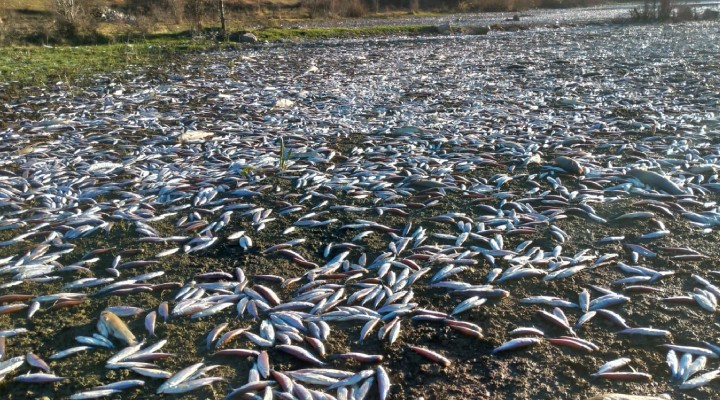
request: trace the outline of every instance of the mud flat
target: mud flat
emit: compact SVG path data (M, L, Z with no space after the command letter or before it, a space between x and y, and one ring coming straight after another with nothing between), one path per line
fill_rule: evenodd
M62 85L31 90L4 105L0 163L0 331L3 339L0 396L7 399L64 398L122 380L144 380L144 385L103 394L130 399L155 398L158 389L167 397L222 398L251 381L262 382L248 392L267 398L337 397L542 399L587 398L607 392L669 396L674 399L713 398L720 389L715 379L685 390L691 380L718 369L717 335L718 205L720 24L708 22L661 26L591 26L492 34L487 36L401 37L254 46L193 56L166 74L139 66L118 75L97 77L92 84L69 91ZM98 317L110 308L145 347L168 341L142 360L156 365L130 364L132 357L111 361L129 339L97 330ZM535 346L492 354L522 326L543 331ZM631 360L608 380L594 375L604 363L625 357ZM90 341L89 349L53 360L51 355ZM42 372L28 352L48 362L51 375L30 375ZM201 373L166 378L198 362ZM378 356L368 363L337 355L352 353ZM252 350L241 357L214 354L232 348ZM426 357L409 346L425 348L446 358ZM667 344L685 345L668 354Z

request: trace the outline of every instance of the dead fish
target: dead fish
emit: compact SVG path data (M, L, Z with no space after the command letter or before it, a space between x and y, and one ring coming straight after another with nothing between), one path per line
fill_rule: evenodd
M122 393L122 390L116 389L99 389L93 390L83 392L79 392L74 394L69 397L70 400L78 400L93 399L110 396L114 394Z
M717 378L720 374L720 370L715 370L703 374L695 378L689 380L679 385L678 388L682 390L692 389L703 386L709 383Z
M545 335L544 332L539 329L532 327L519 327L508 333L512 336L514 336L533 335L541 337Z
M50 360L60 359L64 358L68 356L76 353L93 349L93 347L89 346L79 346L57 352L50 356L49 357Z
M567 347L588 353L591 353L595 351L594 347L589 346L585 343L584 343L572 338L547 338L546 340L550 343L556 346Z
M646 248L642 246L633 244L626 244L627 247L634 252L638 254L643 257L653 258L657 256L657 253L653 252Z
M638 169L632 169L626 172L627 174L636 178L645 184L657 189L662 190L672 195L682 195L686 193L677 185L669 179L655 172Z
M492 353L495 354L506 351L513 350L521 348L535 345L541 342L542 340L538 338L528 337L519 338L513 339L493 349Z
M598 369L597 373L612 372L617 370L627 365L631 362L631 358L621 357L623 358L616 359L608 362L604 364Z
M37 356L32 353L27 353L26 358L26 362L33 367L41 369L49 373L50 369L50 368L47 363Z
M209 349L213 347L213 343L224 329L228 326L228 323L221 323L212 329L208 334L206 340L206 347Z
M14 371L23 365L25 361L25 357L17 356L4 361L0 362L0 376L4 377L5 376Z
M627 220L631 220L646 219L652 218L656 215L652 212L634 212L630 213L627 213L615 218L613 221Z
M163 302L158 306L158 310L157 312L163 319L166 322L169 317L169 307L167 302Z
M258 381L250 382L234 390L228 394L225 398L228 399L242 398L241 396L245 394L262 390L274 383L268 380L262 381ZM300 385L296 383L293 385L294 391Z
M671 400L670 395L665 394L654 396L656 395L634 395L615 393L607 393L591 397L589 400Z
M162 393L166 390L175 386L189 379L194 374L202 367L204 366L204 363L195 363L181 370L174 374L161 385L157 389L156 393Z
M291 355L301 360L312 364L318 366L323 366L326 364L321 361L309 352L303 348L293 345L279 345L274 348Z
M626 334L646 336L669 337L673 334L669 331L660 329L652 328L639 327L637 328L626 328L616 333L621 334Z
M668 349L673 350L680 353L684 353L707 357L710 358L719 358L720 356L716 353L714 351L699 347L687 346L678 345L672 344L663 344L662 346Z
M451 365L451 361L438 353L428 349L416 346L408 346L411 350L432 361L440 364L445 367L449 367Z
M135 337L124 322L116 315L109 311L102 311L97 326L100 333L107 337L112 336L122 341L131 346L136 345L137 341Z
M575 160L571 158L563 156L555 157L554 163L559 167L571 174L578 175L583 175L584 171L583 167Z
M228 356L236 356L242 358L253 357L257 357L259 354L259 352L255 350L241 349L223 349L213 353L213 355Z
M187 380L182 382L178 384L164 389L161 393L172 394L178 394L185 393L196 390L205 386L208 386L216 382L224 381L225 379L221 377L208 377L206 378L202 378Z
M14 378L15 381L27 383L53 383L61 381L67 378L59 377L53 374L45 373L29 373L24 375L20 375Z
M385 400L388 396L390 391L391 385L389 377L385 370L382 366L378 366L375 371L375 374L378 385L378 396L380 400Z
M157 313L154 311L152 311L147 314L144 323L145 321L145 327L148 332L149 336L155 336L155 332L156 320Z
M647 373L639 372L620 372L615 371L611 372L605 372L592 374L591 376L595 378L602 379L612 380L633 381L648 381L652 380L652 375Z

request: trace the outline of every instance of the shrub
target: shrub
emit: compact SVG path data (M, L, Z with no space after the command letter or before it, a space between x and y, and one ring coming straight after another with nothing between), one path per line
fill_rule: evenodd
M98 34L97 29L100 16L104 7L104 1L100 0L54 0L54 8L56 35L62 40L67 40L73 42L97 42L101 40L102 36Z
M126 0L124 8L130 13L138 17L145 16L149 16L158 22L181 24L184 18L186 9L188 4L191 0Z
M173 21L177 24L183 23L184 10L186 6L186 0L167 0L166 3L167 7L165 9L167 13L171 16Z
M672 16L672 12L674 5L672 0L658 0L648 0L644 0L642 11L635 8L631 11L631 18L637 20L669 20Z
M365 4L361 0L348 0L341 2L342 4L337 11L340 16L348 18L359 18L364 16L368 13Z
M202 23L208 16L216 11L214 5L214 1L210 0L189 0L185 2L185 10L184 14L187 20L192 24L195 31L198 32L202 31Z
M707 20L717 20L720 16L720 11L708 9L705 9L703 13L701 14L701 18Z
M143 37L153 32L156 21L154 18L149 15L139 14L135 19L132 24L128 24L132 29L127 33L132 33L141 35Z
M185 12L189 1L183 0L165 0L157 4L153 5L150 10L149 14L154 21L168 24L181 24L185 19Z
M419 0L410 0L409 7L411 13L417 13L420 9L420 4Z
M530 8L534 5L533 0L463 0L458 5L458 9L463 12L488 12L511 11L515 11L524 10ZM561 0L548 0L551 1L563 1Z
M696 19L696 16L692 7L685 5L678 7L677 11L676 11L674 20L677 21L687 21Z
M562 8L567 6L564 0L540 0L538 4L539 8Z
M54 10L56 14L57 19L69 24L73 24L78 21L81 17L84 11L80 0L54 0Z
M332 18L336 17L355 18L364 17L367 13L367 8L365 4L362 0L307 0L304 4L310 18Z
M0 8L0 42L4 43L7 37L13 37L14 26L11 25L16 19L12 12L4 8Z
M306 2L306 5L310 18L323 18L328 17L332 15L335 7L335 0L310 0Z

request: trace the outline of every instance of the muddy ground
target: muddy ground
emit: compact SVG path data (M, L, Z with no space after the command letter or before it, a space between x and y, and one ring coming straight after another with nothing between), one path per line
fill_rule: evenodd
M627 276L611 263L559 281L546 282L539 278L528 278L499 285L511 293L510 297L490 302L459 317L482 327L484 338L471 339L436 323L412 323L405 318L399 339L391 345L373 335L362 345L358 341L361 324L348 323L332 324L333 332L326 346L328 354L352 351L385 355L384 365L392 381L391 399L477 399L583 399L605 392L644 394L669 393L673 399L708 399L717 397L720 387L717 381L701 388L682 392L668 377L663 338L642 338L617 336L618 327L599 316L577 330L579 336L597 343L601 350L587 354L545 343L526 349L491 356L492 349L509 339L508 332L520 326L535 326L552 338L565 332L537 316L537 311L548 307L522 305L517 301L526 296L550 295L576 301L578 293L592 285L623 291L611 282ZM357 233L337 227L361 217L401 230L408 223L439 233L458 233L452 224L431 222L428 218L448 212L463 212L473 219L482 214L478 204L498 205L497 197L476 198L461 190L448 192L434 208L410 209L407 216L374 213L350 214L332 210L326 217L340 220L332 226L283 235L283 230L297 220L296 214L279 218L262 231L251 234L256 246L246 253L227 239L205 252L161 258L159 264L123 272L123 277L158 270L166 271L160 281L187 284L196 274L213 271L231 272L239 266L250 279L275 289L283 300L291 298L297 286L285 287L253 277L270 274L288 278L301 276L308 270L282 257L262 255L261 250L288 239L304 236L308 240L296 249L311 261L323 265L323 249L327 243L349 241ZM653 284L661 292L629 295L631 302L614 308L633 326L661 328L673 332L672 342L696 346L702 340L720 342L717 317L695 305L668 304L659 299L693 291L692 273L710 277L720 257L718 230L703 233L676 212L675 218L660 218L673 234L651 242L651 247L691 246L709 257L701 261L675 262L668 253L641 260L641 265L661 271L672 270L676 273ZM91 297L80 305L54 310L43 308L28 322L23 312L0 315L0 329L25 326L29 333L7 339L8 357L32 352L46 358L55 351L76 346L75 336L93 334L99 313L108 306L130 305L153 311L163 301L172 301L178 289L120 296ZM198 361L221 366L213 374L225 378L225 382L184 395L166 397L215 399L246 383L252 360L213 356L205 344L206 334L218 324L228 321L230 329L245 327L256 329L259 321L236 318L233 310L195 321L183 316L158 323L156 337L169 339L163 350L176 356L157 362L162 369L173 372ZM8 399L63 398L86 388L137 376L128 370L107 370L104 363L114 352L107 349L97 349L49 363L54 373L68 379L56 384L23 384L7 378L0 384L0 397ZM41 284L27 282L0 290L0 295L15 293L36 295L61 292L62 285L85 276L103 276L113 257L123 250L136 249L143 251L122 261L147 259L173 245L142 243L130 223L118 221L109 233L98 233L74 242L76 251L57 261L64 265L72 264L84 253L97 248L114 247L86 270L60 274L61 281ZM606 236L625 236L631 244L641 235L656 228L651 221L609 222L604 225L570 213L555 224L571 236L565 243L557 243L545 225L530 235L506 237L506 248L513 248L526 239L548 251L560 244L566 256L591 248L599 254L618 253L625 262L631 255L626 247L617 243L594 247L593 243ZM355 148L368 149L396 139L392 134L368 128L329 139L323 144L339 154L332 163L339 168ZM632 369L653 374L648 383L597 381L590 376L606 361L630 356ZM296 201L298 193L283 173L268 172L263 184L272 185L252 201L267 208L280 209L283 200ZM430 273L416 283L414 300L420 308L449 312L461 301L444 290L429 288ZM639 195L628 194L594 205L598 215L609 221L624 213L646 210ZM508 172L513 159L497 155L498 165L481 167L469 172L453 172L454 177L485 178ZM492 267L480 257L479 262L455 278L474 284L482 284ZM386 250L390 235L377 233L362 241L369 261ZM453 360L447 369L412 352L407 345L428 347ZM135 399L156 398L154 392L162 381L146 379L146 387L125 392L113 398ZM308 366L281 352L269 350L274 369L289 370ZM501 188L515 199L524 198L533 185L521 176ZM604 141L638 142L652 134L627 131L605 134ZM30 241L0 248L0 257L23 254L38 243ZM8 145L7 152L17 152L30 143L50 143L52 136L29 137ZM351 199L338 190L336 204L373 207L372 199ZM164 236L178 234L173 219L150 224ZM562 174L558 175L569 191L580 189L584 178ZM143 314L126 319L131 330L144 339ZM359 363L328 359L329 367L357 371L364 369ZM254 231L247 219L234 219L225 232ZM4 163L5 174L21 174L31 171L22 162ZM470 102L449 99L437 108L470 108ZM612 118L631 120L640 116L616 107ZM43 111L30 105L23 115L30 120L40 118ZM0 231L0 242L23 232L23 228ZM612 162L619 164L634 162L636 155L624 153ZM541 165L515 170L518 175L541 173ZM273 114L244 110L243 117L260 119ZM138 131L137 141L152 140L153 132ZM245 348L253 345L245 339L237 339L232 347ZM118 149L117 158L134 157L132 150ZM200 98L182 106L191 110L207 100ZM565 309L572 324L581 312ZM704 196L703 202L718 201L717 193ZM556 154L547 148L543 159L552 160ZM7 206L0 210L8 217L16 210ZM699 212L703 207L684 205L689 210ZM100 204L118 198L95 198ZM548 182L541 181L542 190L552 189ZM158 80L172 84L172 78L154 77ZM7 275L0 277L0 284L11 281ZM432 238L426 244L448 242ZM711 360L708 368L717 368L717 360ZM587 146L600 157L608 155ZM589 37L596 41L603 36L595 33ZM207 62L217 55L211 55L199 62ZM711 112L718 103L707 105ZM383 123L379 115L370 118ZM408 97L417 102L417 93ZM79 289L92 294L95 289Z
M607 391L647 394L671 393L676 399L711 398L718 389L716 384L683 393L677 391L667 378L662 338L627 338L614 335L619 327L598 317L578 330L580 337L591 338L602 350L588 355L546 344L529 349L493 356L490 351L508 338L508 331L520 326L535 326L550 335L562 335L563 331L535 315L541 307L520 305L516 300L527 296L545 294L573 300L589 284L610 288L612 281L626 276L613 267L605 266L567 279L548 283L537 277L501 285L512 293L510 298L492 301L463 315L461 319L481 325L485 336L482 340L465 337L439 324L405 322L399 340L391 346L374 335L362 345L358 344L360 325L348 324L334 326L333 335L326 345L329 354L353 351L386 355L385 365L393 382L391 399L441 398L536 399L584 398ZM700 234L681 219L664 221L676 235L653 244L671 246L691 244L711 257L707 261L674 263L666 255L642 264L658 270L675 270L676 274L654 285L663 291L655 294L632 294L632 302L619 308L627 320L638 326L651 326L672 331L676 343L695 343L700 340L720 341L720 335L711 333L719 326L716 317L694 306L664 304L659 298L692 291L690 275L715 270L720 251L717 247L718 233ZM75 346L75 335L92 335L100 311L111 305L133 305L148 310L156 308L160 302L172 300L175 290L160 293L94 298L79 306L53 311L41 311L28 323L22 313L0 316L2 327L25 325L29 334L7 339L13 354L33 353L46 356L58 350ZM275 243L281 235L281 224L255 235L257 250L247 253L227 242L204 254L174 257L151 269L166 271L166 282L186 282L189 276L208 271L229 271L241 266L247 275L271 274L289 277L302 275L306 270L282 258L267 258L259 255L259 250ZM163 369L174 371L202 359L221 366L215 375L223 376L231 387L242 386L251 364L248 360L216 357L205 346L205 334L220 322L230 322L230 328L254 326L256 322L236 319L229 312L199 321L179 318L159 323L156 332L157 338L171 338L164 350L177 356L159 362ZM122 379L137 378L126 370L106 370L103 363L114 352L99 348L50 363L54 373L69 378L66 382L53 385L37 385L3 382L0 387L7 399L62 398L78 390ZM571 216L558 225L573 236L563 247L571 255L577 249L592 248L592 243L605 236L638 236L648 230L647 223L599 225L581 217ZM472 214L472 204L460 196L450 196L432 211L412 212L408 217L384 216L375 218L380 223L399 228L409 222L440 232L453 232L449 226L425 222L428 216L463 210ZM602 363L620 357L632 357L632 368L653 374L653 381L645 384L597 381L589 377ZM78 253L109 246L121 249L138 248L151 255L163 249L153 245L137 244L132 234L119 225L108 236L98 235L81 243ZM320 261L325 242L349 240L355 233L319 228L307 233L308 242L301 248L311 260ZM449 312L460 301L439 290L419 286L415 295L420 307ZM424 346L440 352L453 361L448 369L432 363L409 350L407 345ZM632 205L637 199L630 198L598 208L599 215L609 218L644 208ZM485 262L462 273L463 281L480 284L491 268ZM281 352L271 352L274 367L282 370L297 367L299 363ZM121 398L154 398L151 392L161 381L148 380L145 388L124 393ZM194 392L181 398L222 398L226 390L217 388ZM554 244L546 233L512 239L509 248L529 238L539 245ZM370 260L384 250L385 241L379 239L367 243L366 251ZM13 288L12 293L39 294L37 285L24 284ZM100 275L115 252L103 256L92 271ZM144 332L142 315L128 320L133 332ZM620 245L606 245L600 251L625 254L626 250ZM356 363L333 361L332 366L341 369L361 367ZM43 294L61 290L59 283L42 286ZM294 290L272 285L284 299ZM251 344L242 338L235 347L244 348ZM581 314L567 312L572 324ZM18 248L5 248L2 255L18 252ZM348 216L338 213L334 217L350 223ZM522 191L524 185L516 184L510 190ZM268 196L264 201L272 204L274 196ZM231 231L248 228L238 224ZM170 228L156 224L157 229ZM62 282L72 281L68 275Z

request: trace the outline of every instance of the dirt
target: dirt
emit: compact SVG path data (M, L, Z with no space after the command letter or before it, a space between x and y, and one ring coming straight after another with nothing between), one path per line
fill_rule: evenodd
M583 399L604 392L643 394L671 393L673 399L704 399L716 397L718 382L682 393L670 380L662 346L670 339L618 335L619 327L598 316L576 330L579 337L594 342L601 349L588 355L544 342L530 348L493 355L491 350L509 339L510 330L529 325L543 330L548 338L567 333L537 315L548 307L519 304L521 298L546 294L577 302L577 294L593 285L623 291L612 282L626 276L612 263L555 282L532 277L497 285L511 293L509 298L491 299L484 305L461 314L457 318L481 326L484 336L479 339L461 335L440 323L413 322L403 317L399 339L391 345L374 332L360 345L361 323L332 323L332 334L325 345L328 355L352 351L382 355L392 383L391 399L479 398L496 399ZM0 399L65 398L78 391L123 379L135 379L137 375L127 370L106 370L105 361L117 350L95 349L52 362L46 357L59 350L77 346L76 336L94 334L99 313L109 306L130 305L144 309L140 316L123 318L136 335L153 343L160 339L169 339L163 350L175 356L157 362L159 367L172 373L198 361L221 366L212 372L226 381L184 395L164 397L217 399L245 383L254 360L215 356L206 345L206 334L220 323L228 322L228 330L243 327L256 332L261 321L237 317L233 308L197 321L184 316L158 322L155 338L147 338L143 317L165 300L173 304L177 289L119 296L91 297L78 306L53 310L44 307L28 322L23 312L0 315L0 329L25 326L29 333L7 339L8 357L32 352L48 360L53 372L68 379L53 385L16 383L9 377L0 383ZM458 233L455 224L430 221L432 217L449 212L464 213L475 220L488 213L481 205L500 206L497 190L482 199L462 190L447 190L436 206L418 209L407 207L408 215L378 214L373 199L351 199L338 190L336 204L370 207L366 213L331 211L322 217L339 220L328 227L282 232L321 201L316 199L303 203L303 212L279 217L258 233L238 210L223 234L246 230L256 244L247 252L225 239L204 252L160 258L159 264L122 271L122 279L150 271L166 272L157 282L190 283L198 273L219 271L231 273L240 267L251 280L273 288L284 301L292 297L299 284L284 287L256 275L275 275L285 278L302 277L309 269L282 256L261 254L262 250L286 240L303 237L306 241L294 249L313 263L324 264L323 249L329 242L349 242L357 232L339 227L362 217L401 231L407 224L427 228L430 233ZM720 257L719 232L702 233L675 210L675 218L658 217L673 234L651 242L651 248L689 245L709 256L704 261L676 262L667 253L638 261L647 268L676 271L652 285L663 291L649 294L628 293L629 303L611 307L634 326L664 329L673 332L672 343L696 346L701 340L720 341L717 317L695 305L665 303L660 299L693 291L692 274L709 275ZM625 243L640 243L639 236L658 227L650 219L613 221L625 213L647 210L640 196L627 194L603 203L591 203L599 216L609 221L603 224L571 213L553 223L570 237L559 243L543 223L527 235L505 236L505 248L511 249L527 239L548 252L560 245L564 256L588 249L597 254L618 253L624 262L631 258L627 246L615 243L595 247L595 241L607 236L625 236ZM85 276L107 277L107 269L118 252L133 248L143 251L122 261L145 260L176 245L140 243L133 224L117 220L108 234L101 231L72 243L78 245L74 252L57 261L69 266L83 254L96 248L115 247L86 270L60 273L61 280L41 285L27 282L0 292L42 294L62 292L62 285ZM454 178L477 182L508 173L516 178L502 186L502 195L513 201L526 201L534 184L528 180L547 170L536 164L524 169L512 155L493 153L495 144L488 141L472 148L473 154L495 159L468 172L453 172ZM270 185L249 203L277 210L287 201L296 205L301 194L287 177L300 172L247 169L237 175L265 178L252 186ZM339 167L353 156L353 149L399 143L400 134L378 130L343 132L324 144L338 154L322 168ZM433 270L413 285L417 307L449 312L462 300L443 289L427 287L438 266L432 264ZM595 380L591 376L602 363L621 357L633 359L628 369L650 373L654 379L646 383ZM589 143L573 149L579 157L591 150L600 158L615 153L614 164L627 164L644 156L640 150L619 153L619 144L597 150ZM479 256L478 262L452 279L482 285L493 266ZM122 138L128 142L174 147L172 140L156 141L166 133L150 129L137 129L133 135ZM377 232L362 241L368 261L387 251L390 235ZM163 162L185 161L202 165L201 152L213 148L210 144L165 155ZM269 350L272 367L284 371L310 366L274 349ZM97 142L95 149L119 160L134 156L134 146ZM632 144L658 132L603 133L603 141ZM134 399L152 398L162 381L147 379L144 388L125 391L119 398ZM426 347L442 354L453 362L445 368L411 351L408 345ZM569 191L581 190L585 184L606 179L556 174ZM28 252L43 239L35 238L22 243L0 248L0 258ZM175 217L149 224L163 236L179 234ZM329 368L358 371L368 368L360 363L326 357ZM121 197L118 193L95 197L108 217ZM32 172L26 164L11 163L2 167L8 175ZM262 120L275 114L243 110L232 117ZM612 118L637 118L638 111L615 107ZM114 179L138 183L142 177L129 168ZM33 136L10 143L5 151L13 152L38 138ZM207 99L200 96L185 104L183 112L203 107ZM9 240L26 229L0 230L0 241ZM256 348L241 336L227 346L242 348ZM572 325L582 315L578 309L564 309ZM211 160L226 169L231 165L221 153ZM470 103L458 101L430 105L463 108ZM408 104L389 100L386 107L393 112ZM544 150L545 164L559 154L550 147ZM209 221L218 214L200 207L201 217ZM552 188L547 180L535 178L541 192ZM417 195L401 201L428 202L433 199ZM498 117L492 124L512 127L512 121ZM422 97L411 91L402 101L412 102ZM0 211L6 219L16 210L6 205ZM287 145L302 146L304 138L290 138ZM537 210L562 207L533 202ZM425 244L448 244L445 240L430 238ZM223 183L236 190L237 181L229 178ZM702 208L685 203L688 211L700 212ZM717 201L717 194L710 194L702 201ZM56 223L52 228L62 232L69 228ZM362 117L371 120L381 117L368 112ZM36 119L40 110L32 110L27 118ZM210 117L199 113L192 116L212 122ZM356 261L361 251L353 251L350 258ZM40 207L38 198L27 206ZM181 124L174 120L170 127L179 129ZM31 370L26 364L16 374ZM600 294L589 288L594 299ZM97 289L79 289L86 294Z
M592 339L602 350L588 355L547 344L495 356L490 354L492 349L507 339L507 332L521 326L535 326L553 337L565 333L536 315L539 306L524 306L517 303L521 297L543 294L574 300L579 292L589 284L610 287L612 281L624 276L615 268L605 266L556 282L545 282L538 278L507 282L501 286L512 293L512 298L491 301L486 305L463 314L461 319L481 325L484 333L482 340L466 337L439 324L403 322L400 339L390 346L373 335L362 345L358 344L360 325L346 324L335 327L327 346L329 353L353 351L385 355L393 384L390 397L397 399L423 398L503 398L532 399L581 398L607 391L642 393L673 393L674 398L706 398L715 392L713 384L682 395L666 381L667 371L664 361L663 339L622 337L614 334L619 328L599 317L577 330L580 337ZM718 239L717 234L703 235L695 232L682 220L665 221L669 229L678 234L654 243L671 246L689 242L712 257L706 261L674 263L664 256L643 261L642 265L660 270L671 269L677 272L654 286L664 289L661 294L632 294L630 304L614 308L637 326L652 326L674 332L674 342L688 344L707 338L707 329L719 326L714 317L695 306L667 305L659 297L679 294L692 290L690 274L711 270L720 255L713 245ZM133 305L148 310L156 308L161 301L173 300L174 290L157 293L93 298L80 306L52 311L40 311L27 325L29 334L7 339L13 354L29 352L45 355L77 345L75 335L92 335L100 311L112 305ZM231 243L224 243L201 255L184 255L161 260L160 268L166 272L166 281L184 282L192 274L213 271L231 272L235 267L242 267L247 275L272 274L287 277L300 276L307 270L281 257L263 257L257 251L277 242L282 226L292 222L292 218L280 217L284 221L254 235L257 249L247 254ZM164 370L175 371L202 358L221 366L215 375L223 376L231 387L243 385L252 362L228 357L213 357L205 345L205 334L220 322L229 322L228 330L240 327L257 327L257 321L241 320L225 313L205 319L176 318L157 324L157 338L172 338L163 350L176 355L159 363ZM5 382L0 388L8 399L68 396L79 389L134 377L126 370L106 370L103 363L114 351L98 349L50 362L53 372L68 378L68 382L52 385L37 385ZM648 230L649 222L596 224L572 215L557 225L574 236L563 245L566 254L589 247L601 237L615 235L636 236ZM120 224L108 236L96 235L83 242L79 254L91 249L112 245L116 251L105 255L90 270L100 276L117 251L132 246L145 250L140 259L163 249L136 243L128 226ZM450 195L432 213L412 211L409 217L384 215L377 218L377 222L400 228L408 221L437 231L453 232L452 228L425 221L427 215L462 210L472 215L472 208L461 195ZM632 357L632 368L652 374L657 379L645 384L591 380L590 376L603 362L620 357ZM324 243L349 240L355 234L331 228L303 231L307 241L300 251L310 260L320 262ZM446 294L444 290L426 288L428 276L417 284L416 296L419 306L449 312L459 300ZM408 345L422 346L438 351L453 361L451 367L443 368L410 351ZM598 214L610 219L622 213L643 210L628 199L597 208ZM463 281L480 284L491 267L484 262L460 274ZM125 392L123 398L149 398L161 381L147 379L146 388ZM299 363L279 351L271 351L271 359L277 368L295 368ZM183 398L221 398L226 391L219 386L195 392ZM23 312L0 316L1 326L25 325ZM384 240L368 241L367 255L371 260L383 249ZM142 315L127 320L132 332L144 332ZM332 368L359 369L357 362L329 361ZM263 282L287 299L294 289ZM35 293L38 287L27 283L15 288L15 293ZM600 252L627 252L619 245L606 245ZM538 245L550 240L546 232L532 237ZM329 215L348 223L352 218L346 214L337 213ZM565 310L572 323L580 316L579 311ZM42 289L47 293L60 290L61 282ZM228 230L248 229L247 224L233 224ZM242 338L233 344L245 349L249 343ZM155 229L171 231L171 226L156 223ZM528 238L516 238L508 248ZM125 277L144 271L124 271ZM257 202L272 201L270 196Z

